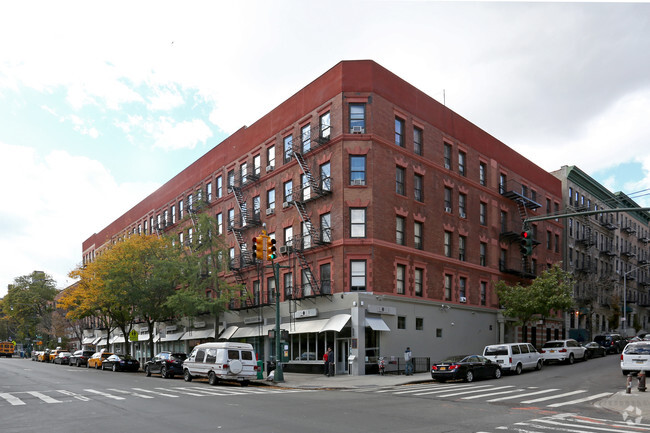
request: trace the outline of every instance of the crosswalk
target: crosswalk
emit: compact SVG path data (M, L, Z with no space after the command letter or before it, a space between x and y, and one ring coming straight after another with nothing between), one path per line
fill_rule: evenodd
M496 403L543 406L551 408L558 408L590 402L612 396L612 392L589 393L587 390L579 389L569 391L557 388L519 387L511 385L477 384L449 384L428 383L406 386L395 386L370 389L366 388L346 390L350 392L386 394L456 400L460 401L473 400Z
M60 389L54 390L6 392L0 393L0 406L25 406L29 404L53 404L68 403L74 401L122 401L134 398L139 399L173 399L181 397L223 397L247 395L261 395L283 393L313 392L315 390L303 389L250 387L245 388L187 386L183 387L158 387L147 389L136 387L124 389L113 388L101 389L86 388L75 392L70 390Z
M650 425L640 417L629 416L625 417L623 416L615 420L602 418L596 418L578 415L574 413L560 413L541 417L504 426L500 426L490 431L480 429L477 433L509 432L528 433L536 433L543 432L547 433L558 432L594 433L617 432L650 432Z

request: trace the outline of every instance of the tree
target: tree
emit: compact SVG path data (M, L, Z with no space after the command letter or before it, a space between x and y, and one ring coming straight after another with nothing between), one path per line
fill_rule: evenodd
M520 325L529 325L533 319L540 319L545 320L554 313L568 309L572 306L573 302L572 294L573 290L573 282L571 274L561 269L560 265L556 264L544 271L530 285L523 287L519 283L511 286L501 280L496 283L496 288L500 304L504 307L504 316L516 318Z
M40 271L35 271L30 274L14 278L14 283L9 285L8 292L2 301L2 311L6 318L14 324L16 333L13 337L22 340L27 338L34 339L38 333L44 333L43 337L47 342L49 338L49 332L51 325L51 314L53 301L57 293L56 283L52 277Z

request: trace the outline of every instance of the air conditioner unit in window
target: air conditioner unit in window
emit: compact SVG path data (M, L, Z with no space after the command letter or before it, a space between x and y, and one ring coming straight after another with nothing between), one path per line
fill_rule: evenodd
M460 218L466 218L466 216L465 212L460 212L459 214Z
M354 179L351 181L351 185L356 186L361 185L365 185L365 180L363 179Z
M359 126L354 126L351 128L351 132L355 134L361 134L365 133L365 129L363 127Z
M269 172L274 170L274 165L270 165L266 166L266 171Z
M279 249L280 254L289 254L291 251L291 246L287 245L281 245Z
M462 303L466 303L467 301L466 297L460 297L460 302Z
M452 211L453 210L449 207L445 207L445 212L447 213L451 213Z
M285 209L287 208L291 205L290 204L289 202L283 202L282 206L284 210Z
M274 212L274 208L267 208L266 210L266 214L267 216L273 214Z

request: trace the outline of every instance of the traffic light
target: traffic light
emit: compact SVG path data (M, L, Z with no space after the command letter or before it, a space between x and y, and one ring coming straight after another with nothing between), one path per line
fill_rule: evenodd
M521 240L520 245L521 251L523 256L528 256L532 255L533 243L533 234L531 230L526 230L521 232Z
M267 260L272 260L276 258L276 240L267 236L267 244L266 246Z
M253 238L253 242L255 253L255 257L259 260L263 260L264 256L264 252L263 237L261 236L257 236Z

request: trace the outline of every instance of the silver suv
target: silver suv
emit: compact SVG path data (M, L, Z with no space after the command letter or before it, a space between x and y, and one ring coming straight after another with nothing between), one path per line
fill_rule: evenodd
M587 360L587 352L586 348L582 346L574 339L569 339L565 340L555 340L546 342L541 349L542 358L546 364L552 361L562 362L566 362L569 364L573 364L578 359L585 361Z

